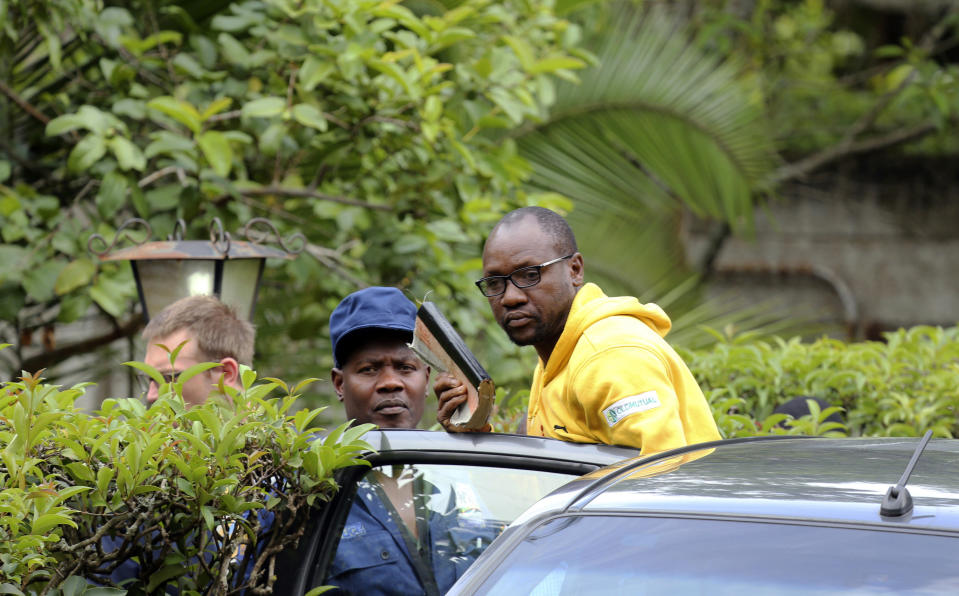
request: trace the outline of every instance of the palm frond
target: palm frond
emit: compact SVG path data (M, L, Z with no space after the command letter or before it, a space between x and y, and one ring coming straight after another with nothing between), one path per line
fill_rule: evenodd
M676 231L678 222L675 214L648 214L633 212L588 213L577 208L567 216L576 235L581 251L584 255L587 280L599 283L607 293L623 294L650 297L645 294L649 288L667 288L680 283L690 274L684 266L684 252Z
M776 334L809 336L821 333L826 329L816 322L817 314L813 312L804 313L772 301L758 302L747 297L725 294L712 296L698 275L685 266L684 248L677 233L679 214L644 214L636 211L588 215L577 209L568 216L585 258L586 280L598 283L608 295L634 295L642 302L654 302L664 309L674 322L668 338L672 344L690 349L704 347L715 342L719 336L730 337L746 333L756 338Z
M732 226L751 227L753 186L775 165L771 139L764 126L760 107L750 102L736 66L710 56L690 42L679 21L660 9L638 11L623 7L621 23L587 46L599 57L599 64L582 72L580 84L562 83L557 89L557 101L548 120L518 134L520 150L535 168L532 183L537 187L562 193L575 200L577 208L674 211L683 203L698 214L728 221Z

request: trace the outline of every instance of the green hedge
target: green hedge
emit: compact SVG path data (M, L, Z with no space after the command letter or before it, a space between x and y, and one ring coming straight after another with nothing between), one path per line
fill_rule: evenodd
M151 409L134 399L107 400L100 411L89 415L74 406L84 386L65 389L43 383L38 374L0 385L0 594L124 594L110 585L109 574L121 559L138 558L141 576L126 588L132 593L165 593L167 586L175 586L180 594L225 594L255 587L270 589L271 558L299 536L310 504L330 497L337 488L332 473L341 467L364 462L356 457L369 446L358 438L372 426L339 427L321 441L309 425L321 410L292 411L293 402L306 383L290 388L276 378L257 381L253 371L244 371L242 390L225 389L233 403L218 398L187 410L178 394L180 382L161 386L161 398ZM244 549L256 549L246 565L236 566ZM197 365L181 374L181 382L206 365ZM139 363L131 363L159 379L154 370ZM116 541L113 548L104 548L109 537ZM271 521L257 512L270 511Z
M708 398L721 431L727 437L785 433L796 434L870 436L918 436L931 428L938 437L959 436L959 327L945 328L920 326L885 334L885 341L848 343L833 339L821 339L812 343L802 343L799 339L750 342L747 338L721 343L709 349L682 353ZM772 412L777 405L799 396L821 397L840 410L847 427L821 422L834 408L820 412L814 405L813 415L803 417L787 430L777 425L785 418Z

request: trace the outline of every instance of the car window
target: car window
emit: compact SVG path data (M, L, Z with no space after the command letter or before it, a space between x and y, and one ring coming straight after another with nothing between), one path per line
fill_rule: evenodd
M823 526L739 521L593 515L556 518L540 526L506 556L496 557L503 562L486 580L476 594L555 596L566 595L677 594L903 594L959 593L959 540L949 536Z
M326 578L322 583L338 586L348 593L444 593L513 519L534 502L570 480L573 475L530 470L461 465L429 464L375 466L359 481Z

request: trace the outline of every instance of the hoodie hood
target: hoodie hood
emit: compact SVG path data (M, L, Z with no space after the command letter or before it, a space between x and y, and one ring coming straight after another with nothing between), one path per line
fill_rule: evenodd
M642 304L633 296L609 297L595 284L587 283L577 293L572 304L564 329L552 352L548 363L545 363L545 374L548 379L565 366L576 344L584 330L597 321L614 316L630 316L640 320L660 337L665 337L671 327L671 321L664 311L655 303Z

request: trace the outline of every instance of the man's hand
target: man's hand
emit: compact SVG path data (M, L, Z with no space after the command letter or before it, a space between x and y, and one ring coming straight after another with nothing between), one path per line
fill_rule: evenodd
M493 429L489 423L483 429L470 430L454 425L451 421L451 417L458 407L466 403L467 399L467 387L449 373L441 373L437 376L434 386L434 392L438 399L437 419L441 426L448 432L454 433L471 432L489 432Z

